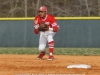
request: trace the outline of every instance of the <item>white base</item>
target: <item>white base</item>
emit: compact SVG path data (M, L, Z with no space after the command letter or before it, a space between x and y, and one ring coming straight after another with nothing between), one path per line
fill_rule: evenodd
M86 69L91 68L91 66L86 64L75 64L71 65L68 65L67 68L82 68Z

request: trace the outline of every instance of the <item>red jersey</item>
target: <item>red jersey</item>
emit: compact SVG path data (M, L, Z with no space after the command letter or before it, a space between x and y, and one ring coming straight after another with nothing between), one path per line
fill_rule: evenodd
M46 15L45 19L42 19L39 15L35 17L34 21L34 25L40 25L40 24L43 20L45 23L46 24L51 28L54 28L52 27L57 26L56 20L55 20L54 16L53 16L50 14L46 14Z
M41 23L42 22L46 22L44 23L50 27L50 28L54 28L56 31L55 32L59 31L58 30L58 27L55 19L54 16L53 16L50 14L46 14L46 16L43 20L40 16L41 15L36 16L34 20L34 26L37 25L39 26Z

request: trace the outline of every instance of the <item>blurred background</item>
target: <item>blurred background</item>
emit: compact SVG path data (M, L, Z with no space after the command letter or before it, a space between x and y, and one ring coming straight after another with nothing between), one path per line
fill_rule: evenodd
M100 16L100 0L0 0L0 17L33 17L37 15L38 13L38 8L43 5L47 6L48 8L48 13L51 13L52 14L56 17L64 17L68 16L68 17L72 16L71 17L75 16L79 17L77 16Z
M55 47L59 47L57 48L63 47L61 48L68 47L83 47L87 48L92 47L100 47L100 17L99 19L100 13L100 0L0 0L0 47L38 47L39 37L39 35L35 35L33 30L34 26L33 21L34 17L38 15L38 11L39 7L44 5L45 6L48 8L48 13L49 13L55 16L57 23L60 27L59 31L54 38L55 40ZM78 17L81 17L81 19L78 19ZM67 19L62 19L65 17ZM73 19L68 19L71 17ZM94 18L97 17L98 17L98 19ZM90 19L87 20L87 18L90 18ZM27 19L30 18L30 20ZM58 17L59 19L56 18ZM82 19L85 18L84 20ZM73 18L74 16L74 20ZM24 21L23 19L24 17ZM91 18L92 17L92 20Z

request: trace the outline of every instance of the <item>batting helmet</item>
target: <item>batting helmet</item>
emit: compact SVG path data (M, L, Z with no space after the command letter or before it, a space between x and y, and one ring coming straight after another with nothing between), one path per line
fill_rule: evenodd
M47 13L47 7L43 6L42 5L39 9L39 11L46 11Z

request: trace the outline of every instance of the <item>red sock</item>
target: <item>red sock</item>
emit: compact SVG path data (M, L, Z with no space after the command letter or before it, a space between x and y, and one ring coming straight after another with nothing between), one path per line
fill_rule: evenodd
M52 56L54 49L54 41L52 41L48 43L49 47L50 56L51 54Z
M41 53L45 53L44 49L42 52L41 50Z

